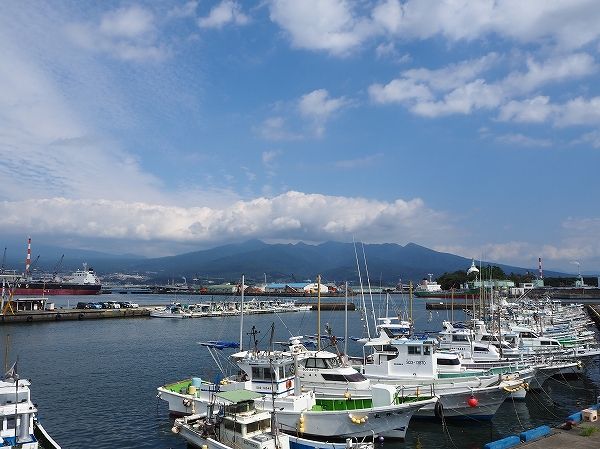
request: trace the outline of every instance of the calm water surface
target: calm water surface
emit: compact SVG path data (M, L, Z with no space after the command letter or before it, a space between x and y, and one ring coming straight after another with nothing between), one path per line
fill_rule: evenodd
M171 425L166 404L156 398L156 387L171 381L193 376L212 379L219 374L214 363L199 341L218 339L238 341L239 335L239 317L178 320L142 318L11 325L0 326L3 356L6 334L10 334L10 359L18 359L19 375L32 379L32 400L38 404L42 423L64 449L93 448L187 448L183 440L170 432ZM565 416L594 402L600 385L600 368L596 360L581 380L568 382L552 380L544 384L544 392L528 394L526 402L506 401L492 422L480 424L469 422L448 425L445 429L440 423L412 420L406 442L386 442L386 448L481 448L486 442L542 424L561 422ZM278 315L255 315L245 317L245 333L254 325L261 331L259 336L263 349L268 343L270 324L275 322L275 340L285 340L291 335L316 334L316 312L298 312ZM437 330L449 314L444 311L429 313L422 302L415 301L414 313L417 330ZM105 295L102 300L128 300L146 304L166 304L174 298L166 296ZM321 312L322 323L330 323L336 335L344 335L344 312ZM363 323L358 312L349 312L349 335L363 336ZM89 297L54 297L57 307L71 306L81 300L89 301ZM207 297L178 297L180 302L204 302ZM349 352L358 356L361 348L352 342ZM398 297L394 297L394 307L406 307ZM375 296L376 309L382 309L382 299Z

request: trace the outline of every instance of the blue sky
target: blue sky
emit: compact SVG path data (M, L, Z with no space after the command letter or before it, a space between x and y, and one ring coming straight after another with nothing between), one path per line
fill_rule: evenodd
M600 3L593 1L538 1L318 0L203 1L173 2L4 1L0 5L0 177L0 230L4 235L27 236L49 243L152 256L178 253L256 237L271 242L321 241L412 242L465 256L535 267L541 255L547 268L575 271L577 260L584 271L600 271L600 212L598 204L600 156L600 94L599 89Z

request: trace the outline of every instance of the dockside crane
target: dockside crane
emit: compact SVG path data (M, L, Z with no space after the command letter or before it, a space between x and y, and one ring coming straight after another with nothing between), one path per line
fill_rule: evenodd
M54 279L57 277L58 273L60 270L61 269L64 258L64 254L63 253L61 257L54 267L52 273L52 279Z

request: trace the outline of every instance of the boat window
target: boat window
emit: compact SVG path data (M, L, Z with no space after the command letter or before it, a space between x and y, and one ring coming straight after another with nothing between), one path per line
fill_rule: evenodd
M240 423L238 422L233 421L229 419L225 419L224 422L225 428L229 430L237 433L241 433L241 429L242 427Z
M365 376L360 373L356 372L357 373L349 374L345 375L347 381L350 382L361 382L368 379Z
M488 348L485 347L475 346L474 349L477 352L488 352Z
M541 345L551 345L551 342L549 341L541 341Z
M316 359L315 360L315 364L316 368L324 369L328 368L327 367L325 360L318 358Z
M455 342L467 342L469 341L467 336L465 335L452 335L452 340Z
M322 376L325 381L341 382L345 382L346 378L341 374L322 373Z
M410 346L407 346L409 356L410 355L421 355L421 346L413 346L409 345Z
M327 364L329 368L338 368L342 365L341 364L338 358L329 358L331 359L327 359Z
M426 355L430 355L431 353L431 347L429 346L424 346L423 349L423 354Z
M383 351L383 346L381 345L374 345L373 347L375 351Z
M308 368L316 368L316 364L315 360L317 360L314 358L309 358L306 360L305 367Z
M384 345L382 348L383 351L387 352L391 352L398 353L398 349L393 345Z
M259 431L267 431L270 427L270 419L266 419L262 420L248 423L246 427L246 431L247 433L251 433Z
M283 366L279 366L279 379L285 378L284 377L284 368Z
M252 378L254 379L258 379L262 378L261 374L261 368L257 367L252 367Z
M457 358L447 359L443 358L439 358L438 360L437 358L437 364L440 365L459 365L460 363L459 359Z
M560 346L560 343L558 342L552 342L552 345L559 346Z
M273 372L271 368L263 368L263 378L269 380L273 378Z

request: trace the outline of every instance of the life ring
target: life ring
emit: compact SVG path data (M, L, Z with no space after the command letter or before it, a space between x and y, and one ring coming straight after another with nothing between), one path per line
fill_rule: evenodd
M292 382L289 378L286 382L286 388L289 389L292 387Z
M31 322L33 321L33 317L30 315L28 316L27 316L26 320L27 322Z
M60 313L57 313L55 316L55 320L57 320L57 321L62 319L62 317Z

